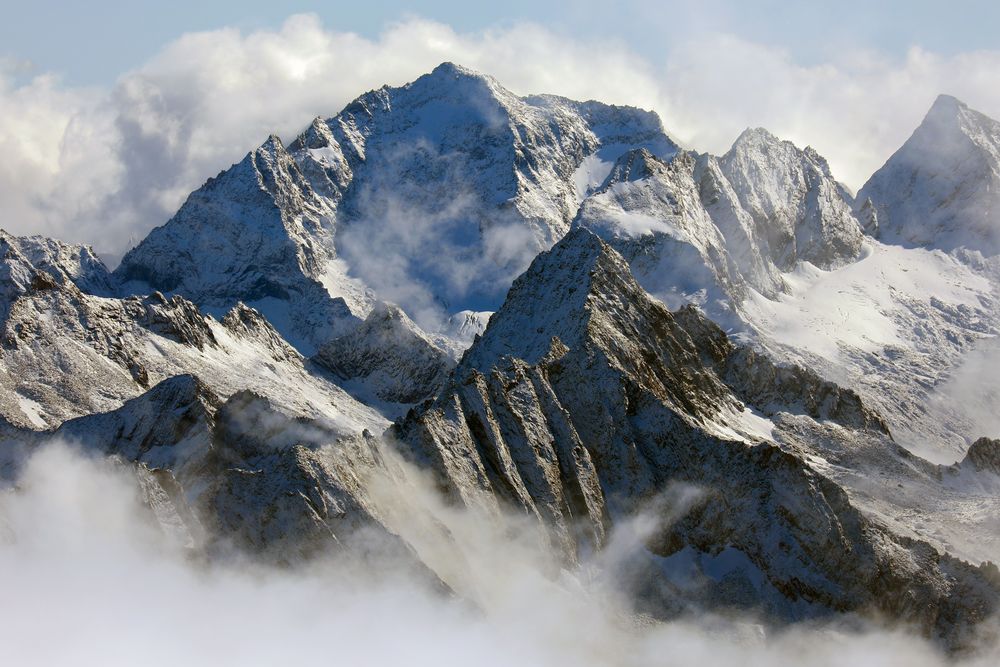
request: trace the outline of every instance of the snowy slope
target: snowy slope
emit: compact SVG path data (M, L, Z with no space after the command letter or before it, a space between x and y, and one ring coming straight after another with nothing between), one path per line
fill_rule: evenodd
M962 247L991 256L1000 254L1000 123L972 109L953 97L941 94L937 99L921 124L899 150L875 173L858 194L858 204L870 203L877 216L877 238L889 243L951 250Z
M858 390L889 419L896 439L914 451L944 464L958 459L971 441L980 435L957 402L939 400L939 392L968 356L1000 331L996 282L943 252L904 248L871 242L862 260L833 271L823 271L807 263L785 278L790 292L772 301L754 292L741 306L742 315L769 348L784 357L812 365L826 375Z
M355 401L289 345L259 313L239 303L220 320L205 315L181 296L168 299L158 292L147 297L111 298L86 294L70 282L60 283L28 263L16 263L31 276L21 292L5 302L0 327L0 414L10 422L32 428L51 428L72 417L114 409L161 380L179 374L194 374L223 398L247 388L274 398L276 403L297 414L327 419L345 433L382 429L387 422L379 413Z
M623 258L585 229L576 229L542 256L517 280L481 338L468 350L448 387L434 402L419 406L391 431L415 460L432 469L453 502L473 507L510 506L551 528L554 547L574 556L602 546L610 531L641 503L679 480L702 493L684 518L649 537L649 569L636 565L635 585L658 612L691 596L701 605L750 606L771 618L801 619L830 609L878 610L948 637L956 630L948 616L992 603L986 576L978 569L937 553L989 524L982 514L945 536L947 514L931 512L931 498L951 497L951 510L982 497L943 485L938 468L892 443L883 420L856 396L803 368L777 364L748 347L734 347L722 331L690 306L672 313L640 289ZM687 593L663 585L680 558L692 566L687 576L708 582ZM869 482L882 477L926 491L920 504ZM728 583L710 584L713 558L725 549L733 562ZM899 531L906 515L927 511L925 535ZM977 564L994 550L970 547L962 552Z
M462 311L489 312L498 306L508 285L540 249L547 248L566 232L579 204L577 184L586 159L613 160L618 154L641 144L666 157L677 151L655 114L637 109L545 96L519 98L493 79L447 62L405 87L377 89L358 98L335 117L315 120L287 149L275 137L191 195L177 215L126 255L116 273L128 293L146 293L152 289L181 294L218 316L239 300L258 308L304 353L310 354L324 342L345 334L367 316L376 298L398 303L419 326L435 335L453 330L448 318ZM452 341L466 346L468 338Z
M583 201L575 224L595 231L625 255L643 286L670 306L692 301L706 308L712 316L727 322L750 288L773 299L788 289L782 276L805 260L828 269L852 261L859 255L863 236L860 224L851 211L848 194L833 178L825 161L810 148L802 150L759 129L745 131L723 157L684 153L667 162L639 149L619 158L602 185Z
M601 186L582 203L576 224L595 231L624 254L641 285L672 308L693 301L734 334L752 341L784 359L810 366L859 392L885 415L898 439L910 448L943 464L956 460L980 433L984 408L967 409L969 389L952 387L955 374L969 375L968 364L1000 329L997 305L998 274L992 264L968 253L956 254L864 242L863 229L873 230L882 217L870 201L851 212L852 199L832 177L826 162L811 149L800 150L762 130L747 130L722 158L684 153L667 163L638 150L620 159ZM938 118L950 108L985 126L992 122L940 99L929 118ZM937 141L924 127L915 134L931 146ZM913 205L940 211L942 205L923 200ZM987 197L992 186L980 183L978 189Z

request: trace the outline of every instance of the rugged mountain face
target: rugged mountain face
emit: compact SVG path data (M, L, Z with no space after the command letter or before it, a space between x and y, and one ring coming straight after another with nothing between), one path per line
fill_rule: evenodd
M39 236L25 237L15 237L0 229L0 298L5 306L30 289L33 282L49 280L61 285L74 284L81 289L93 294L110 294L114 288L110 273L91 248L80 245L69 244Z
M345 437L336 423L287 413L260 395L242 390L225 401L194 376L182 375L167 379L113 411L70 420L51 433L22 432L11 438L30 448L53 439L74 443L86 449L134 464L153 508L165 516L199 553L218 553L234 549L272 561L290 562L349 546L358 530L380 531L380 543L405 555L408 549L383 527L365 493L365 479L377 469L386 472L376 439L367 432Z
M764 129L746 130L736 141L730 151L719 159L719 168L732 185L743 207L753 218L759 238L766 242L767 255L779 270L788 271L801 261L807 261L823 269L839 266L858 257L862 236L857 220L852 216L850 195L833 177L826 161L813 148L799 149L790 142L779 140Z
M127 292L146 293L153 290L179 294L220 315L240 301L258 306L271 320L278 322L283 334L307 351L329 336L345 333L357 320L350 307L363 312L365 301L364 289L350 290L351 281L341 280L347 288L343 295L332 296L324 286L336 255L332 244L334 211L330 203L315 193L279 139L273 137L191 195L175 216L127 254L115 273Z
M403 88L383 88L363 95L332 119L318 119L286 149L275 137L194 193L171 221L154 231L124 258L115 275L133 292L179 293L217 314L241 300L262 311L301 351L310 354L322 343L347 333L373 306L372 290L383 299L398 302L424 329L449 331L446 318L461 310L491 311L499 304L505 288L539 250L548 247L564 234L577 210L579 170L587 159L591 171L631 147L642 145L665 157L677 150L654 113L591 102L581 103L549 96L518 98L490 78L447 63Z
M629 260L633 270L645 288L675 308L690 300L709 307L743 297L747 283L734 257L728 252L726 239L701 203L699 190L694 178L697 157L685 152L667 163L642 150L629 152L619 159L606 179L581 205L576 225L590 229L615 246ZM780 276L762 262L759 250L755 249L747 258L754 264L762 283L768 283L772 292L780 288ZM746 226L744 237L752 244L751 230Z
M447 63L409 85L368 92L330 119L318 119L286 148L275 136L193 194L175 216L129 253L112 276L88 248L0 234L0 476L10 477L26 451L53 437L78 443L134 469L153 513L203 554L239 552L290 563L333 549L366 552L371 536L414 563L413 545L394 535L379 487L410 488L390 446L432 475L452 503L494 515L511 510L538 525L567 563L587 561L609 544L611 533L643 512L661 520L633 560L626 586L644 611L663 617L688 609L749 610L780 622L839 612L873 613L908 622L959 647L969 629L997 609L1000 536L993 537L1000 498L996 440L976 440L961 464L936 465L910 452L922 445L958 459L970 428L952 402L934 400L937 391L980 343L1000 333L996 267L973 252L991 253L997 124L944 97L910 140L871 181L857 202L834 180L824 159L760 130L747 130L723 157L678 151L652 112L547 96L517 97L490 78ZM969 250L953 254L884 244L863 234L894 242ZM451 544L444 528L436 526L434 542Z
M326 344L315 357L316 361L365 394L390 403L414 403L431 396L443 385L454 363L444 350L435 345L396 305L381 303L376 306L362 324L351 332Z
M1000 440L983 437L976 440L970 447L966 456L965 461L972 465L976 471L985 471L1000 475Z
M596 231L625 255L643 286L672 306L694 301L708 308L715 317L724 317L746 298L748 288L773 299L788 290L783 275L805 261L827 270L847 263L859 257L863 235L860 224L851 212L849 194L834 180L825 161L811 149L800 150L760 129L745 131L723 157L685 153L667 163L640 149L620 158L603 184L581 205L576 224Z
M646 295L631 276L624 258L583 229L573 231L515 282L503 307L463 358L447 390L432 403L413 411L392 430L411 456L437 472L440 483L457 503L476 506L511 505L553 527L554 542L570 554L601 547L611 526L675 484L688 484L703 494L684 518L662 530L649 545L658 563L637 588L662 591L655 607L680 594L670 576L671 566L690 562L701 579L722 552L732 565L726 577L699 590L702 602L715 596L740 606L734 590L748 586L747 602L784 617L798 618L834 610L876 610L920 624L927 631L955 638L956 619L977 616L992 608L992 585L978 569L939 555L930 545L896 535L882 520L852 504L861 491L832 481L822 471L835 456L838 464L886 466L912 457L891 442L883 420L856 396L801 369L779 366L747 348L735 348L717 327L690 307L674 314Z
M888 243L951 250L962 247L991 256L1000 253L1000 123L978 112L951 96L940 95L921 124L899 150L875 173L858 194L858 204L869 207L878 221L876 237Z
M220 322L203 314L189 301L177 295L168 299L161 294L121 299L88 295L67 279L60 283L49 271L36 268L22 255L7 255L16 259L5 263L17 280L4 280L5 295L0 326L0 415L14 424L31 428L51 428L70 418L114 409L167 377L193 372L223 397L248 388L274 397L283 405L312 416L324 415L341 421L344 432L357 432L364 428L382 429L387 422L379 413L359 403L315 370L257 311L238 303ZM287 392L288 385L298 387L296 392Z
M902 443L942 464L960 455L983 427L940 391L983 341L1000 329L1000 312L996 307L997 276L989 264L912 249L902 249L863 239L863 230L876 231L884 217L870 199L860 200L856 216L851 211L851 198L831 176L827 163L811 149L799 150L761 130L747 130L724 157L683 153L668 162L639 150L620 158L603 184L584 200L575 224L593 230L625 256L636 278L647 290L673 308L693 301L730 332L752 339L783 360L812 368L857 390L887 418ZM940 145L928 136L926 145Z

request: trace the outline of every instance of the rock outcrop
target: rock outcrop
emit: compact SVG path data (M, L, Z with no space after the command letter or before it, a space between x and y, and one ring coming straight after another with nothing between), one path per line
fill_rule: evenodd
M381 303L375 306L364 322L350 333L335 339L322 347L315 357L316 362L332 371L344 381L353 381L352 386L382 401L407 404L417 402L434 395L444 383L454 363L449 356L425 335L400 308L392 304Z

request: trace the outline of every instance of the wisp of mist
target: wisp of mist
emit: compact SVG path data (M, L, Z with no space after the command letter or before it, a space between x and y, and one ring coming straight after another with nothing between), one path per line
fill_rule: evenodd
M574 571L567 571L541 545L538 535L515 518L499 521L449 507L417 472L408 470L405 483L373 483L373 494L386 519L415 549L441 580L437 584L412 574L412 569L336 553L307 566L282 569L265 567L240 560L204 562L161 530L145 506L128 466L83 454L72 446L54 442L32 453L14 483L0 492L0 637L4 664L176 665L180 664L503 665L872 665L926 666L947 664L941 653L917 638L884 631L857 632L817 626L770 633L754 623L724 622L706 615L661 624L635 617L615 590L616 572L660 521L675 519L699 491L676 488L651 512L622 523L607 548ZM988 655L967 664L995 664Z

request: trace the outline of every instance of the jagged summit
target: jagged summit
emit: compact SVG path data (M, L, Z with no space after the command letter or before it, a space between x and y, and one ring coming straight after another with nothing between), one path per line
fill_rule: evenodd
M203 307L220 314L241 300L260 310L306 355L358 325L378 299L399 302L420 327L432 332L445 331L450 317L460 311L489 312L499 306L506 288L536 254L562 238L578 208L577 173L589 159L611 161L632 148L644 147L665 157L677 150L653 112L548 96L518 97L492 78L446 62L409 84L366 92L333 117L315 119L287 148L275 136L190 196L176 216L127 254L115 275L135 293L154 289L181 292Z
M723 332L691 306L672 313L637 286L623 257L587 229L578 228L537 259L512 287L503 306L467 353L438 399L416 407L390 431L411 458L433 470L439 486L460 506L511 508L550 527L554 546L573 557L602 547L612 527L673 479L705 489L708 497L680 521L647 542L657 560L636 590L657 588L672 557L694 564L685 577L719 553L719 543L741 555L726 578L755 577L751 607L779 617L801 618L827 606L838 609L877 609L945 633L953 631L945 615L913 610L991 608L990 597L964 598L964 585L953 585L952 571L968 583L983 581L975 568L950 562L915 564L923 548L883 527L877 511L869 515L857 507L851 480L830 481L829 456L842 466L894 466L914 457L893 447L883 420L855 395L801 368L777 365L751 349L734 347ZM922 483L935 484L933 473L912 472ZM719 589L729 605L744 604ZM805 599L816 605L812 610L796 605Z
M94 294L109 294L114 290L113 281L107 268L90 246L68 243L40 236L16 237L0 228L0 261L3 265L5 287L1 289L7 294L10 290L23 291L40 270L61 284L73 283L83 291Z
M903 145L871 178L858 194L858 202L872 201L878 220L878 238L890 243L953 250L957 248L979 251L988 256L1000 254L1000 123L969 107L955 97L941 94L935 101L920 125Z
M462 359L461 366L486 372L504 355L515 353L528 363L536 363L551 350L553 336L560 338L563 344L573 347L580 344L590 324L589 318L595 314L593 308L605 295L601 283L605 281L625 282L630 279L627 266L621 257L589 230L579 227L572 230L550 250L539 255L524 274L514 282L501 309L492 317L481 337ZM620 286L634 293L641 289L633 281Z
M863 235L859 221L852 214L849 196L830 174L827 162L812 149L800 149L760 128L745 130L726 154L720 157L686 152L668 161L636 149L618 159L604 183L584 200L574 224L591 228L625 256L641 285L673 308L690 301L706 308L715 318L730 319L752 289L773 300L788 290L783 276L807 262L827 270L852 262L860 255Z
M200 306L220 315L239 302L249 303L266 314L293 343L309 352L329 335L344 331L359 319L354 317L345 299L333 297L323 285L334 252L332 242L333 211L329 202L316 193L278 137L272 135L266 142L192 194L171 220L151 232L138 246L127 253L114 273L127 293L145 293L152 290L183 294Z
M430 72L409 83L407 87L419 87L423 86L434 87L442 85L451 89L458 93L462 93L464 85L472 88L485 87L489 92L498 97L507 97L512 95L493 77L468 67L445 60Z
M966 103L951 95L941 94L934 101L920 125L914 132L914 136L931 135L926 138L939 138L950 133L959 132L981 148L989 151L993 149L993 135L997 121L984 114L969 107Z
M763 146L775 146L780 145L783 141L768 130L762 127L747 127L740 133L734 141L728 153L732 153L739 150L758 149Z
M856 258L860 250L862 235L860 226L851 211L851 203L842 187L831 176L827 162L811 149L800 149L790 142L780 140L761 128L744 132L729 151L719 159L719 165L736 192L742 206L752 217L770 258L780 270L788 271L803 259L823 268L836 266Z

